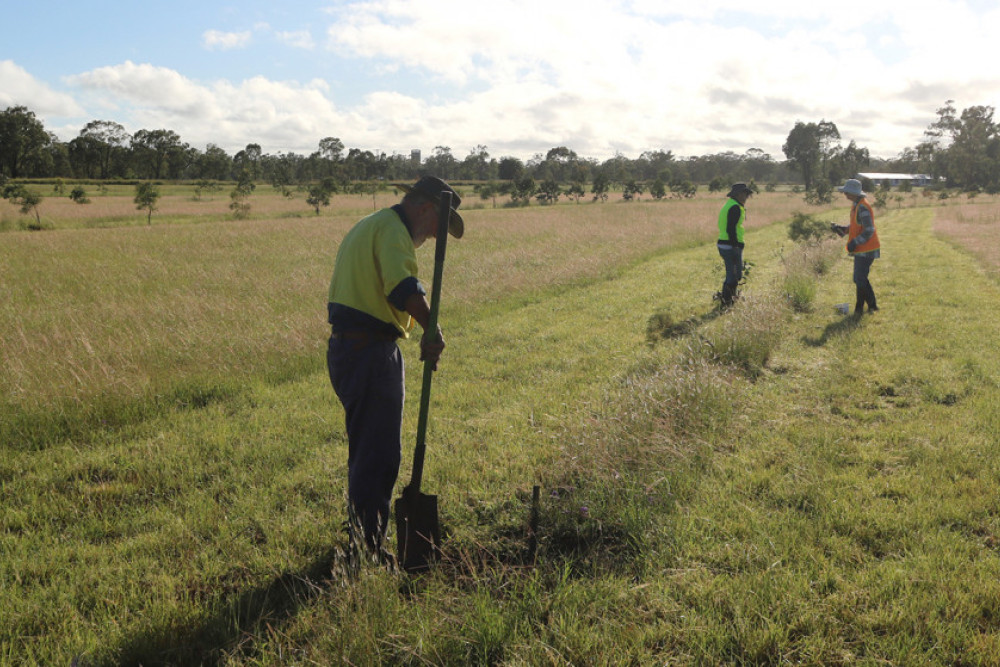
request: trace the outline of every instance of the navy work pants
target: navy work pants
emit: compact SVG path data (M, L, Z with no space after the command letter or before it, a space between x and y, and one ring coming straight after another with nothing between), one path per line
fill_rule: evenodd
M357 339L330 337L327 359L331 383L345 410L345 422L349 445L348 466L348 496L350 507L361 526L367 545L373 549L380 549L388 524L392 490L397 479L401 460L401 428L404 398L404 364L400 350L394 341L371 338Z
M866 289L870 287L869 276L870 270L875 259L873 255L854 255L853 281L858 287Z
M877 303L874 291L869 280L870 269L875 259L875 255L854 255L854 261L853 280L856 286L856 302L855 311L860 314L865 302L869 305L869 310L877 310Z
M726 274L725 283L735 289L742 278L743 272L743 261L742 259L743 249L739 247L734 246L729 248L718 247L718 251L723 260Z

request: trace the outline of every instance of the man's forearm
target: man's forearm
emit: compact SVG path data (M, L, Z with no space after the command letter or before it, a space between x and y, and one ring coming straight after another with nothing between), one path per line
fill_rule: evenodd
M407 313L417 321L425 332L429 326L430 309L425 295L420 293L415 293L408 297L405 304Z

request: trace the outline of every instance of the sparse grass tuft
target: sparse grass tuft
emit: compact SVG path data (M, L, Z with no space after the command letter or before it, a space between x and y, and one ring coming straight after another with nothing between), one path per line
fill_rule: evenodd
M811 310L817 291L817 283L819 278L827 274L842 253L842 244L833 238L822 242L801 243L795 246L791 252L782 256L782 264L783 272L781 282L781 289L790 305L795 311L804 312Z
M751 377L755 377L762 372L775 349L780 344L784 318L787 312L782 301L770 289L759 293L744 292L733 308L710 324L696 336L688 348L689 357L692 361L707 360L736 367Z

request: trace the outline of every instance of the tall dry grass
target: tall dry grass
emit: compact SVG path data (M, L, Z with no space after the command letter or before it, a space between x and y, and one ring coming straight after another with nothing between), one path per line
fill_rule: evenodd
M340 231L333 225L272 220L265 223L251 222L172 227L78 230L49 233L15 233L0 250L0 378L0 402L30 408L41 408L52 402L82 402L98 396L134 397L165 388L186 378L244 376L260 372L277 356L288 357L310 353L324 330L324 278L330 261L322 249L335 246Z
M44 410L106 398L130 400L172 390L196 378L235 381L298 361L322 359L326 290L339 240L371 204L360 195L338 196L322 216L280 217L301 204L273 194L257 196L256 217L241 222L215 217L229 204L216 194L216 200L196 202L181 196L165 197L151 227L86 228L88 210L104 216L141 215L126 196L95 198L97 203L84 206L52 198L43 202L47 215L62 215L56 226L70 221L79 227L45 232L7 232L0 243L0 405L5 410ZM444 290L448 308L488 308L492 302L611 275L623 266L668 247L711 241L717 233L716 218L723 197L703 195L688 201L587 204L468 210L466 237L449 245ZM762 226L787 217L803 203L785 194L766 194L751 200L750 227ZM417 252L425 279L431 274L433 250L429 244ZM164 224L162 220L194 213L199 224ZM391 193L380 193L380 206L398 201Z
M935 209L934 231L951 240L974 255L994 279L1000 278L1000 248L996 241L1000 233L1000 204L996 197L981 197L967 203Z
M453 297L464 303L482 303L509 295L609 275L624 265L652 255L665 248L708 242L718 237L717 216L725 197L718 195L703 194L687 200L564 204L524 208L479 210L468 212L467 238L449 246L448 256L459 264L457 282L445 287ZM749 204L748 228L753 229L786 219L805 205L799 197L774 193L754 197Z

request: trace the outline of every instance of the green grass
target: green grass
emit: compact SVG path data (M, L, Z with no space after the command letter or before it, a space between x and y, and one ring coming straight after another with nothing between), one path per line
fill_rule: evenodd
M80 655L85 664L775 664L994 664L1000 651L999 393L998 329L988 313L1000 304L1000 292L972 259L931 235L932 210L916 209L879 216L884 252L871 274L883 311L855 322L832 309L854 294L846 257L813 276L810 309L789 309L784 282L792 249L783 224L751 231L747 255L755 266L745 300L732 312L717 317L710 299L722 277L714 246L690 242L633 255L568 280L561 275L482 304L460 290L468 249L457 248L442 316L448 344L433 390L425 487L440 497L447 556L433 574L413 582L365 563L355 569L341 559L346 447L339 410L320 363L281 373L279 357L262 358L252 374L176 387L158 409L122 415L128 401L111 408L113 429L92 420L27 448L6 446L0 467L0 663L63 664ZM525 559L531 486L543 489L537 561ZM419 378L414 344L403 343L409 370L405 433L413 434Z

